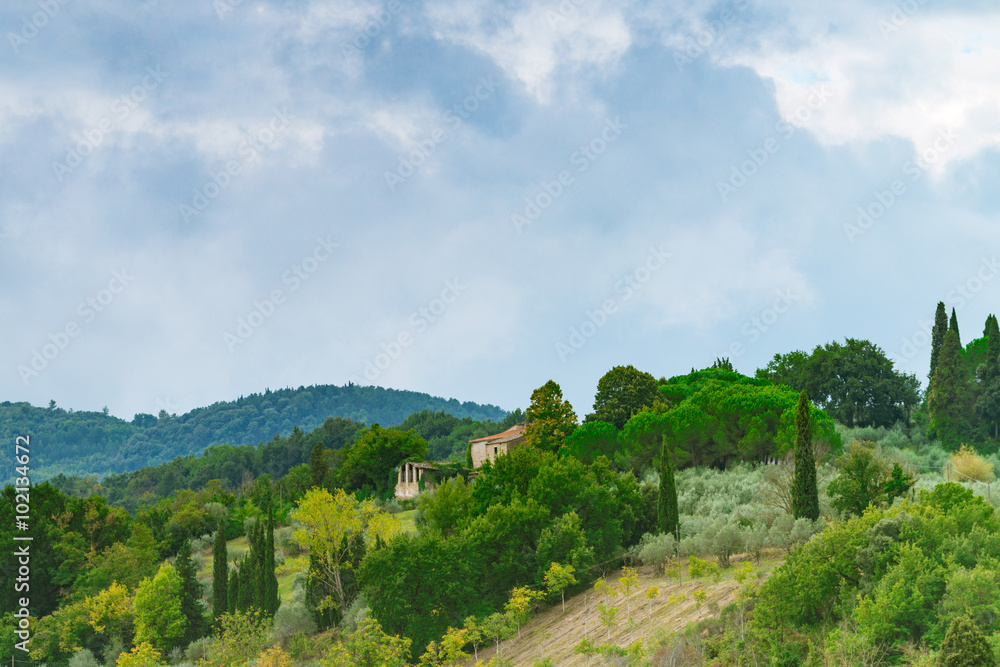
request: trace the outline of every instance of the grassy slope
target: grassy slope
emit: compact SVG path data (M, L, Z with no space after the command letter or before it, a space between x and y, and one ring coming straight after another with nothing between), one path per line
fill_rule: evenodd
M619 608L617 620L611 632L611 642L625 647L634 640L641 640L648 645L662 631L679 631L689 624L709 617L715 604L720 609L734 601L738 585L733 579L734 568L725 571L718 586L710 580L700 580L696 584L688 581L685 561L683 570L684 580L680 586L676 580L653 576L651 568L639 568L639 590L630 597L634 627L630 638L625 599L620 595L611 599L610 604ZM608 643L607 627L601 624L596 605L606 600L592 588L567 600L565 615L558 603L534 616L521 630L521 639L516 637L501 643L501 654L517 667L530 667L539 659L547 657L561 667L588 665L587 658L573 653L573 648L586 636L596 644ZM780 557L763 558L759 568L754 564L754 572L765 578L783 561ZM700 587L707 592L707 602L698 609L691 594ZM652 586L659 586L659 594L650 607L643 595ZM491 647L479 649L479 656L485 663L496 651ZM668 596L687 594L687 600L671 605ZM617 584L622 572L618 570L607 577L609 583ZM742 556L733 561L737 564Z

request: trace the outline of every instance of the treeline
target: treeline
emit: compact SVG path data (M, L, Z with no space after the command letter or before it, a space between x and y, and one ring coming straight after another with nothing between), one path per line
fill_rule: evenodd
M412 456L465 464L468 440L504 430L525 417L518 409L497 422L477 422L468 417L459 418L444 411L433 412L423 410L409 416L395 429L383 429L340 417L329 418L318 428L306 433L296 426L288 436L276 436L270 441L254 446L221 445L210 447L201 454L179 457L168 463L145 467L133 472L109 475L102 480L93 475L81 476L57 475L50 480L53 485L69 495L79 497L100 495L110 504L134 511L142 506L151 506L180 490L199 490L214 482L234 493L262 475L281 481L278 491L293 496L313 484L330 488L338 486L369 495L387 496L394 481L391 470ZM370 435L359 448L351 450L355 440L365 432L380 433L397 439L396 444L383 446L381 436ZM424 445L402 444L398 440L411 429Z
M436 412L444 411L459 418L486 421L503 419L507 413L498 407L435 397L423 393L349 384L345 386L323 385L264 392L194 410L179 416L161 410L159 415L138 414L129 422L102 412L69 412L50 402L48 408L34 407L27 403L0 403L0 436L12 441L15 436L30 433L40 446L33 458L33 469L38 479L51 478L61 473L67 476L98 475L126 472L172 460L179 456L197 454L214 445L241 445L270 441L275 435L288 436L296 426L305 431L316 429L329 417L340 417L361 423L398 424L411 414L425 410Z

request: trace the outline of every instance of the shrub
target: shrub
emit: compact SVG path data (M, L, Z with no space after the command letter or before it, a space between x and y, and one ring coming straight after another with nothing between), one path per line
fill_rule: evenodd
M950 465L958 475L957 481L964 482L975 481L987 483L992 482L995 478L993 467L989 462L966 445L962 445L959 451L952 454L950 458Z
M273 624L274 639L284 644L292 637L298 634L304 634L309 635L315 633L317 629L315 621L309 609L302 603L296 604L284 604L279 608L274 617Z
M100 667L100 664L90 650L86 649L83 649L73 654L73 655L68 662L68 667Z

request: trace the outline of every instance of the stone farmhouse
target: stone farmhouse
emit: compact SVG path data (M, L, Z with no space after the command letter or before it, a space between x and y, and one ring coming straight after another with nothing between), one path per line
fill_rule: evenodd
M499 456L525 444L525 434L526 424L520 423L500 433L470 441L472 463L474 471L470 477L471 480L486 460L493 461ZM429 489L436 487L435 474L426 479L428 473L439 470L438 464L427 462L405 462L397 468L397 483L395 489L395 497L400 500L415 498L420 492L421 481L425 481L424 488Z
M476 439L470 441L473 469L479 469L487 459L493 462L497 457L525 444L525 437L526 423L519 423L500 433Z

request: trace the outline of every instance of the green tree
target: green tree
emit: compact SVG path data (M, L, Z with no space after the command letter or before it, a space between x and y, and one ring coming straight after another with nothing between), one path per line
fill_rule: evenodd
M310 479L313 487L320 488L324 488L329 469L325 454L325 450L322 443L317 443L314 447L311 454L309 467Z
M794 451L795 465L792 493L792 505L793 515L796 519L805 518L815 522L819 517L818 490L816 476L816 467L813 455L809 407L809 400L804 390L800 393L796 419L796 435Z
M893 463L893 466L889 478L884 485L884 491L887 502L891 504L895 498L904 496L915 485L915 480L912 475L905 473L899 463Z
M942 642L937 664L941 667L996 667L997 663L986 637L968 617L957 617L952 621Z
M531 403L525 414L529 424L525 432L526 443L544 451L556 452L577 427L577 418L570 403L563 399L561 389L555 381L549 380L541 387L532 392Z
M228 596L229 576L227 545L224 525L221 521L217 527L213 551L213 619L217 622L221 616L229 611L229 600Z
M677 533L679 522L679 511L676 487L671 459L672 453L664 437L660 458L660 473L658 503L658 519L657 528L660 533L673 535Z
M879 508L885 496L886 484L889 480L889 469L887 463L875 452L875 443L868 441L854 441L848 448L844 455L836 460L836 466L839 470L838 476L830 482L828 489L831 499L831 505L839 511L860 516L871 505Z
M440 531L447 536L454 533L465 525L470 516L471 494L463 476L459 475L444 481L431 493L422 493L417 496L417 505L422 517L427 523L428 528Z
M404 461L422 461L427 453L427 442L413 430L403 431L393 428L383 429L377 424L373 424L356 437L353 444L345 451L343 459L336 473L342 486L349 490L361 490L367 487L379 497L388 497L394 488L396 481L395 469Z
M798 391L805 390L816 406L837 420L851 426L889 426L898 421L909 421L911 409L919 403L919 383L914 375L899 372L881 348L867 340L847 338L843 344L835 341L815 348L810 355L798 351L785 355L776 355L766 368L757 371L757 377L790 386Z
M560 455L569 455L574 456L586 464L592 463L599 456L604 456L613 461L619 452L618 431L613 424L602 421L595 421L591 420L580 425L566 440L566 445L559 450Z
M218 640L206 644L207 654L204 660L199 663L200 667L234 667L245 665L251 660L255 659L271 644L271 635L268 622L258 610L249 610L222 615L219 622Z
M969 387L966 362L962 359L958 332L950 329L945 336L940 350L934 375L931 379L928 391L927 409L930 418L929 429L930 434L937 437L947 449L954 451L969 432L968 414L969 402Z
M274 534L275 529L273 508L269 508L266 530L266 536L264 553L265 563L264 575L265 579L265 611L268 618L273 618L280 604L280 599L278 593L278 583L276 573Z
M987 340L985 361L978 366L976 373L980 388L980 393L976 401L976 411L988 426L992 426L992 434L994 438L1000 437L1000 326L995 315L991 314L987 317L984 334Z
M185 646L207 634L207 625L202 604L202 588L197 579L197 571L191 559L191 549L190 542L185 540L175 560L175 568L181 583L180 603L185 622L185 629L181 645Z
M181 605L182 585L181 579L174 567L168 563L164 563L153 578L143 580L136 592L134 602L136 617L136 624L135 640L138 645L146 641L162 653L168 653L183 638L185 631L185 620Z
M578 582L574 574L575 571L572 565L563 565L553 562L546 573L544 579L545 586L550 593L559 593L561 596L563 613L565 613L565 589Z
M631 417L645 408L651 406L658 397L658 385L656 380L651 374L637 370L632 365L616 366L606 373L598 382L593 414L587 416L586 421L600 421L610 423L620 430Z
M934 324L932 330L930 369L928 375L928 379L932 378L935 370L940 349L943 343L944 336L948 329L948 318L944 302L938 302L936 309Z
M953 307L950 319L948 331L952 331L955 333L959 343L959 347L961 347L959 328L955 308Z

